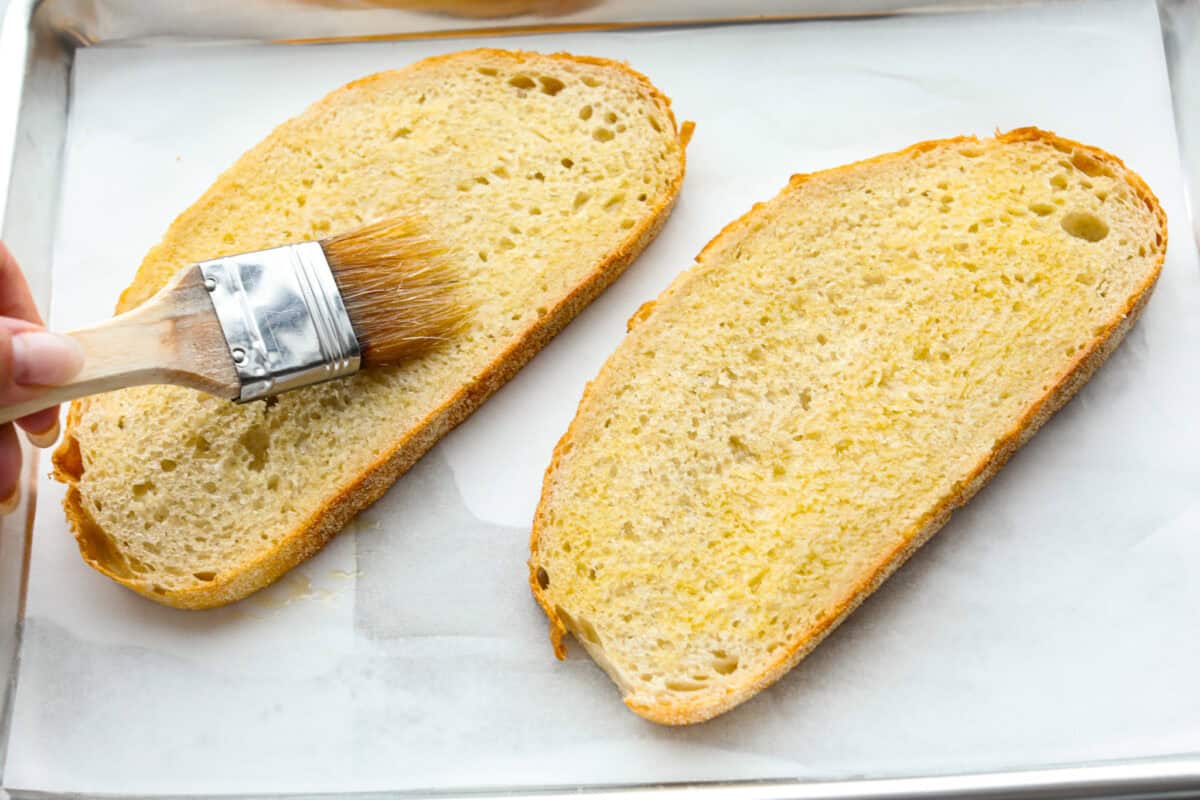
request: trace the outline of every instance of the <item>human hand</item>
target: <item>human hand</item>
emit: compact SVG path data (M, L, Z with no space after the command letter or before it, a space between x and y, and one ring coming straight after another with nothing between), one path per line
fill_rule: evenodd
M83 363L83 351L73 339L45 331L25 278L7 247L0 243L0 406L33 399L47 387L68 381L78 373ZM19 499L19 484L22 455L14 424L8 423L0 426L0 513L7 513L14 509ZM20 418L15 424L24 430L29 441L37 447L48 447L57 440L59 433L59 407L55 406Z

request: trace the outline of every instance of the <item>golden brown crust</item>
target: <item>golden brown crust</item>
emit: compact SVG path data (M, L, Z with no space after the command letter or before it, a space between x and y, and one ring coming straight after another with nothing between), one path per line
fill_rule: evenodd
M679 725L703 722L733 708L779 680L817 645L949 520L953 510L969 501L1031 436L1086 383L1096 370L1118 346L1143 309L1161 272L1167 245L1167 219L1159 201L1141 177L1129 170L1119 158L1099 149L1032 127L1026 127L995 135L999 142L1041 141L1066 152L1084 152L1096 160L1116 166L1159 222L1162 241L1154 270L1132 294L1121 313L1113 319L1084 347L1047 392L1032 403L1016 426L997 442L990 453L901 539L902 543L865 573L860 581L804 635L790 644L766 668L737 685L724 688L719 696L702 695L685 702L640 703L627 695L625 704L638 715L660 724ZM531 532L530 585L536 600L550 620L551 642L559 659L567 655L563 639L567 631L536 580L536 554L551 475L568 448L579 412L554 450ZM701 250L696 262L702 261L708 252L756 221L767 204L760 203L728 225ZM921 142L903 150L835 168L814 175L835 173L909 153L966 141L979 142L975 136ZM780 195L810 179L812 175L794 175ZM653 312L653 305L639 309L630 322L632 327ZM589 403L591 383L580 401L579 410Z
M605 59L561 53L548 55L484 48L432 57L398 71L402 72L421 65L472 55L502 55L524 61L538 56L617 69L644 85L662 106L681 142L679 172L664 198L592 272L478 375L463 384L457 393L432 412L357 477L279 541L273 549L203 585L185 591L156 590L111 567L112 562L98 555L108 537L85 510L78 485L85 469L74 432L88 401L72 403L62 441L53 455L54 477L69 486L62 504L85 561L101 573L156 602L183 609L211 608L238 600L266 586L319 551L353 516L374 502L429 449L507 381L587 305L609 286L661 230L677 199L686 170L686 138L678 126L668 99L642 74L621 63ZM388 74L380 73L349 83L325 96L314 107L334 103L341 94ZM140 281L144 276L146 261L122 296L117 311L126 308L142 290ZM176 223L206 203L231 177L228 170L195 204L177 217ZM690 138L692 122L682 125Z

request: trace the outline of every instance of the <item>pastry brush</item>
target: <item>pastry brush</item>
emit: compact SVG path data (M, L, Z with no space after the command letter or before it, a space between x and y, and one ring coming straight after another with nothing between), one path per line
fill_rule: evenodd
M244 402L355 373L358 369L394 364L421 354L453 334L466 317L456 294L457 280L441 249L412 217L391 217L338 236L204 261L185 267L146 303L96 326L68 333L84 350L84 366L75 378L67 384L49 387L35 399L0 408L0 422L10 421L55 404L120 388L150 384L173 384Z

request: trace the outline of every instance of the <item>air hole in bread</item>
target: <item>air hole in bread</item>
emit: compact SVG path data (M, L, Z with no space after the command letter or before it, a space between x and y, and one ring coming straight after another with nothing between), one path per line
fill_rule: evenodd
M209 582L216 578L216 572L211 571L192 572L193 577L200 581Z
M1107 223L1095 214L1087 211L1072 211L1063 216L1061 223L1063 230L1073 237L1094 243L1102 240L1108 235L1109 229Z
M716 650L712 651L713 657L712 664L714 671L721 675L728 675L733 673L739 667L739 659L736 655L732 656L723 650Z
M565 86L564 82L552 76L542 76L538 79L541 86L541 91L545 94L552 96L557 95Z
M1056 211L1056 207L1050 203L1040 202L1035 202L1029 206L1031 212L1039 216L1047 216L1054 213Z
M508 84L519 89L529 89L534 88L535 84L534 80L526 75L520 74L512 77L508 80Z
M614 133L610 129L601 127L596 129L593 133L593 138L601 142L606 142L611 141L614 137Z
M547 589L550 584L550 579L547 571L543 567L539 567L536 572L536 579L538 584L541 589Z
M585 105L580 109L579 114L579 118L586 121L586 120L590 119L593 113L593 107L590 105Z
M249 469L254 472L262 472L268 460L269 454L270 439L267 431L260 427L253 427L246 430L239 438L239 444L250 454L251 459L248 465Z
M569 158L563 158L561 161L562 166L568 169L572 168L574 165L574 161Z

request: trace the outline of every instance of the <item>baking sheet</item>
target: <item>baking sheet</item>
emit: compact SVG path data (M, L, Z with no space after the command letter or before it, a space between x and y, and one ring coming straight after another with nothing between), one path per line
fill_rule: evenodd
M248 146L329 89L364 74L469 45L561 49L628 60L674 99L677 117L698 120L682 199L662 235L628 273L510 383L317 557L272 588L232 608L194 614L159 608L85 568L57 510L62 488L45 479L40 485L21 667L4 783L10 788L90 792L195 793L615 783L778 777L828 778L957 772L1200 751L1200 535L1200 268L1187 228L1157 15L1151 2L1091 2L984 15L308 47L88 48L77 53L60 227L54 262L52 324L72 327L100 320L164 227ZM722 225L779 189L788 177L935 137L1037 124L1120 153L1158 192L1176 231L1158 289L1139 325L1106 367L923 552L782 683L717 721L681 731L656 727L625 711L608 679L575 647L567 663L556 663L524 581L528 527L545 465L583 390L641 302L655 295Z

